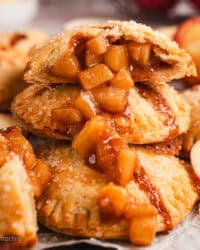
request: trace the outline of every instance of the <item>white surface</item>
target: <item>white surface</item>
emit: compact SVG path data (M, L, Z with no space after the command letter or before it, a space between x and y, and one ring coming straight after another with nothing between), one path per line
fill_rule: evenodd
M38 1L36 0L20 0L16 1L13 1L5 3L0 3L0 32L6 32L14 30L19 30L27 27L31 19L36 15L38 8Z

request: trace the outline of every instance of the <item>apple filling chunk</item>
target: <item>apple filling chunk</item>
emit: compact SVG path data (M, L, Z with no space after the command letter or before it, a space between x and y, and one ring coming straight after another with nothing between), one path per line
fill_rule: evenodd
M111 80L110 82L113 87L116 87L125 89L129 89L133 87L134 86L134 82L131 76L131 74L129 70L125 68L122 68Z
M93 67L92 67L80 72L79 74L79 78L82 85L84 89L91 89L100 85L112 79L113 75L113 74L109 68L104 64L99 64Z
M121 174L119 171L117 164L117 160L120 150L126 147L126 144L122 138L108 130L107 129L108 134L105 138L101 138L96 146L96 156L97 168L104 172L109 179L110 180L116 183L119 183L120 175Z
M129 231L129 235L131 242L132 242L137 245L142 246L147 246L151 244L154 238L156 233L157 219L157 214L153 214L155 215L146 216L134 217L131 221Z
M110 45L107 51L104 56L104 59L105 63L112 71L117 72L122 68L124 67L128 67L129 65L128 54L127 47L124 45Z
M87 50L85 56L85 63L87 67L92 67L96 65L101 63L102 59L102 56L101 55L97 55L91 51L89 50Z
M52 66L51 71L53 75L66 78L72 80L77 79L77 75L80 70L80 65L78 60L76 56L72 53L68 51L56 61L56 63Z
M136 160L137 160L136 156L136 152L132 149L127 148L125 149L120 150L118 157L117 163L117 167L119 174L119 180L120 185L124 186L125 185L133 179L133 175L136 164Z
M151 51L151 45L147 43L142 44L136 43L133 42L128 45L128 48L131 59L139 65L141 66L145 66L149 65L150 61Z
M100 107L106 111L113 112L122 112L125 110L127 103L127 92L125 89L117 88L110 86L107 87L101 87L93 89L92 92L96 101L99 105Z
M63 107L59 108L52 110L52 115L53 119L64 124L69 125L79 123L81 122L82 118L80 113L79 110L76 109L72 107Z
M84 118L89 119L90 119L95 116L99 113L99 109L97 104L93 96L90 92L91 91L84 91L86 92L81 92L81 94L76 98L74 102L74 106L80 111Z
M110 183L101 189L98 198L98 204L100 212L104 219L108 216L112 218L123 218L129 221L130 226L129 227L129 237L132 242L137 245L146 246L151 244L154 238L156 233L157 219L157 210L150 204L138 204L134 199L130 199L126 188L121 187L116 185L112 183ZM135 215L128 217L127 214L127 209L134 211L131 213ZM137 209L137 213L134 213L136 211ZM130 211L129 214L130 216Z
M108 45L108 41L104 37L100 36L93 38L88 41L87 44L87 48L95 54L98 55L104 54L106 52Z
M72 147L81 157L85 159L88 157L93 153L96 146L99 140L102 136L107 127L107 123L105 119L104 118L100 116L97 116L88 121L80 132L74 139L72 143Z
M111 183L106 186L102 188L99 194L98 200L98 204L102 215L106 215L118 217L122 216L124 213L127 202L128 197L127 196L126 190L118 186Z

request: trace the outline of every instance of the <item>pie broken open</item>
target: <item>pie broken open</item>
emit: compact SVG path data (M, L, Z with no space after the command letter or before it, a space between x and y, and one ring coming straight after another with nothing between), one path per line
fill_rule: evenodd
M173 42L165 36L144 25L138 24L132 21L128 22L112 21L105 24L93 26L84 26L63 34L52 39L34 54L30 62L27 66L25 74L25 81L32 83L80 83L84 89L90 89L105 83L111 80L111 85L126 85L127 88L135 82L141 82L145 81L156 82L168 82L172 80L195 74L195 68L190 57ZM128 78L124 83L118 79ZM128 73L125 72L121 69L127 69Z

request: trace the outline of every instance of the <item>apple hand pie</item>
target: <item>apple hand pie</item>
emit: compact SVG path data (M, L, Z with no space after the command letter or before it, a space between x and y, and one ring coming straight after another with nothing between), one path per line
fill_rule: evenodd
M190 104L191 108L191 123L189 129L186 134L183 135L183 149L185 156L188 156L193 145L197 140L200 140L200 115L199 117L200 111L200 86L196 86L192 88L187 90L186 90L182 93L182 97Z
M26 167L27 161L30 156L26 147L27 143L23 145L23 144L17 146L18 143L24 142L23 139L20 141L19 131L15 128L5 130L0 130L0 148L1 148L0 165L0 235L2 239L0 244L8 244L13 247L30 247L34 245L37 241L37 220L35 207L34 194L30 179L27 174ZM24 155L21 151L24 150ZM5 236L5 242L3 241Z
M23 74L25 66L28 60L28 55L31 48L38 43L45 41L47 39L47 35L41 32L37 31L30 31L26 32L4 33L0 35L0 76L1 74L0 83L0 110L3 111L10 109L10 104L14 96L18 94L21 90L25 88L25 83L23 80Z
M156 232L168 231L172 229L186 217L193 207L198 198L188 167L176 158L172 156L159 155L148 149L135 146L130 148L134 156L134 168L132 178L128 183L123 186L119 186L113 183L109 183L107 176L100 172L85 165L82 159L71 149L70 145L63 143L56 142L51 144L41 146L38 150L37 155L48 165L50 170L53 174L50 183L38 200L37 207L39 215L39 219L42 224L55 231L74 236L94 237L102 239L129 239L136 244L142 245L146 245L151 243Z
M52 39L34 54L27 67L25 73L25 81L32 83L43 83L47 84L56 83L80 83L84 89L91 89L107 82L115 86L122 86L128 88L135 82L141 82L145 81L158 83L165 82L191 75L196 75L196 71L191 58L173 42L165 36L144 25L138 24L133 21L127 22L111 21L105 24L93 26L84 26L63 34ZM129 76L125 83L120 82L120 78L125 68Z
M105 117L111 119L118 134L129 143L136 144L147 144L168 141L187 131L190 120L190 111L189 106L173 88L166 84L153 84L139 83L128 90L111 86L98 87L91 90L83 90L78 86L66 84L52 85L32 85L19 94L15 99L12 105L12 110L16 118L24 128L38 135L46 136L58 139L67 139L72 140L81 130L86 122L98 116Z

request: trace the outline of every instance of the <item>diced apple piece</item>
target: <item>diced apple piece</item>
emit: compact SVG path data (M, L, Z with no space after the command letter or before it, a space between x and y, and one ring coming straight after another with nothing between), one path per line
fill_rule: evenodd
M96 149L96 159L97 165L106 175L110 180L116 182L114 183L119 183L119 179L120 173L118 168L117 167L117 162L118 156L120 151L127 146L125 141L123 139L113 132L107 129L107 137L104 139L98 142Z
M143 203L139 204L131 201L129 201L126 207L125 212L125 217L126 219L130 219L134 217L138 217L154 216L158 213L156 209L152 204L148 203Z
M65 78L73 80L77 79L78 72L80 71L80 66L79 62L77 58L74 54L70 52L66 52L65 54L58 59L52 67L51 70L52 74L56 76Z
M74 124L81 122L82 118L80 113L77 109L70 107L63 107L59 108L52 110L52 115L53 119L57 121L57 122L61 122L61 123L69 125Z
M94 38L93 38L88 41L87 44L87 48L95 54L98 55L104 54L106 51L108 46L108 42L107 39L101 36L99 36Z
M129 89L133 87L134 83L134 82L132 78L129 70L125 68L122 68L111 80L110 82L112 86L125 89Z
M104 60L106 65L112 70L116 72L118 72L121 68L128 67L129 64L128 55L127 49L125 45L110 45L107 51L104 56Z
M128 47L131 58L132 59L141 66L145 66L149 64L150 60L151 52L151 45L148 43L141 44L133 42L128 45Z
M100 85L112 79L113 75L109 68L104 64L99 64L95 66L80 72L79 75L80 81L84 89L91 89Z
M124 212L127 202L127 194L125 189L119 186L114 185L114 184L111 183L106 186L102 188L99 194L98 201L99 208L102 215L106 215L118 217L122 216Z
M197 141L193 146L191 150L190 157L191 162L194 173L198 181L200 182L200 141Z
M129 233L130 240L135 244L141 246L147 246L151 244L152 243L156 233L157 217L157 215L152 215L154 216L147 216L135 217L131 220L130 224Z
M102 57L101 55L97 55L92 52L93 51L87 50L85 56L85 62L87 67L92 67L96 65L101 63L102 61Z
M122 112L125 110L127 103L128 99L128 95L126 90L118 88L112 87L100 87L92 90L92 92L96 101L99 105L100 107L106 111L112 112L114 113L118 112Z
M97 104L91 92L87 91L83 92L81 92L81 94L76 98L74 102L74 106L80 111L84 118L89 119L90 119L95 116L99 113L99 109Z
M99 140L102 135L107 128L107 123L105 119L99 116L97 116L88 121L80 132L75 138L72 144L72 147L79 153L81 157L85 158L89 156L94 151Z
M120 185L124 186L133 179L133 174L136 163L136 152L132 149L125 148L127 149L123 149L119 152L117 164L117 168L119 173L119 181Z
M178 44L183 49L190 54L196 65L198 76L196 77L190 77L185 79L186 83L193 85L200 84L200 31L200 17L196 17L189 19L184 22L178 27L176 32L174 36L174 39Z

